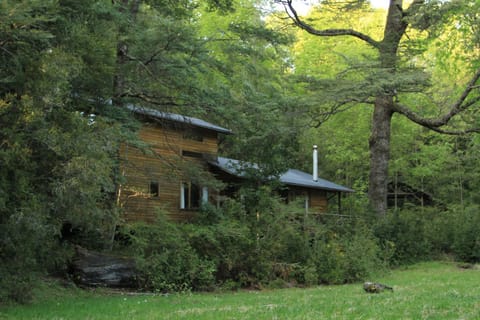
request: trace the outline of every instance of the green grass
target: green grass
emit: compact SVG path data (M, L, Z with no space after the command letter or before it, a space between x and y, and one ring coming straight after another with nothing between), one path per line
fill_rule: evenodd
M392 285L395 289L394 293L370 294L364 293L361 284L333 286L321 286L313 288L254 291L242 291L234 293L183 294L169 295L129 295L97 293L68 289L45 290L50 293L27 306L11 306L0 308L0 319L196 319L372 319L480 319L480 268L468 269L461 269L452 263L431 262L421 264L395 271L382 278L372 280Z

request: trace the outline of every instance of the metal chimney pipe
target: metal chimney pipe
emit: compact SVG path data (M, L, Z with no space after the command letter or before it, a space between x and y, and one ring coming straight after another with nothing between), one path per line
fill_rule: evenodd
M318 180L318 154L317 145L313 145L313 181L317 182Z

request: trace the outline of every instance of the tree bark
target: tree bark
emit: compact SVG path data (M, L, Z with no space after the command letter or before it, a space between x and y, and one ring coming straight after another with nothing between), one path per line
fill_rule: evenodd
M393 114L392 108L393 98L389 96L385 96L376 98L374 112L372 122L372 129L369 141L370 153L370 166L369 187L368 194L371 207L378 215L385 215L387 208L387 199L388 169L390 150L390 135L391 121Z
M395 111L394 106L394 99L396 95L396 88L392 87L386 87L383 92L378 93L375 101L371 135L369 140L370 154L370 162L369 191L368 191L370 206L378 216L386 215L387 209L388 177L389 158L390 156L391 123L392 117ZM397 73L398 49L399 45L408 25L404 20L403 0L391 0L388 12L383 39L378 47L381 68L387 72L393 74Z
M117 44L116 61L116 69L113 80L113 92L112 103L116 106L123 106L123 99L122 99L126 92L126 83L124 71L124 67L128 61L128 54L129 46L127 41L119 39ZM119 11L130 21L134 22L139 9L140 4L140 0L112 0L112 3L119 6ZM127 27L121 26L118 32L119 38L124 38L128 32Z

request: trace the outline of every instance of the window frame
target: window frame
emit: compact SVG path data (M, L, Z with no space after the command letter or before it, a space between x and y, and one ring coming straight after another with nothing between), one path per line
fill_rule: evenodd
M160 195L160 185L158 180L150 180L148 190L149 194L151 198L158 198Z
M204 186L203 187L191 182L181 182L180 193L180 210L199 210L203 203L208 202L208 188Z

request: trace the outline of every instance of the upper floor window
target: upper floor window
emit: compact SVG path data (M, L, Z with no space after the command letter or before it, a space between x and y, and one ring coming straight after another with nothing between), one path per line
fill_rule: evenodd
M183 138L186 139L201 142L203 142L204 137L203 136L200 131L194 130L188 130L183 133Z
M182 150L182 156L197 158L201 159L203 158L203 154L202 153L185 150Z

